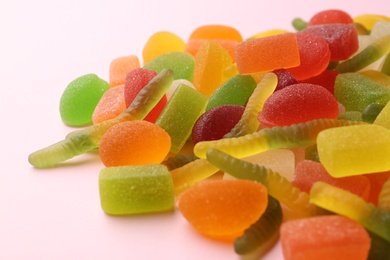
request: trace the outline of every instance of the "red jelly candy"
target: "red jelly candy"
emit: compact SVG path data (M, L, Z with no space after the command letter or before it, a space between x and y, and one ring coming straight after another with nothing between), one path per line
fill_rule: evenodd
M339 73L337 71L331 70L325 70L320 74L314 77L309 78L301 81L299 82L308 83L319 85L325 88L331 92L333 95L334 93L334 86L336 78Z
M311 33L320 36L325 39L328 43L331 54L330 61L338 61L347 59L358 50L358 36L356 28L352 25L348 24L324 24L322 25L314 25L306 27L302 32Z
M323 38L317 35L308 33L297 33L296 35L298 44L300 59L300 65L297 67L287 69L292 75L295 79L300 80L306 79L320 74L327 68L330 60L331 53L327 41Z
M219 140L233 128L238 122L241 118L245 108L244 106L229 104L215 107L207 111L198 119L193 128L192 133L192 140L194 144L201 141Z
M390 171L385 171L387 172L382 172L369 174L363 175L366 176L369 180L371 185L370 186L370 194L368 200L368 202L370 202L377 206L378 204L378 198L384 184L390 177Z
M370 191L370 182L368 178L364 176L360 175L347 177L337 178L331 177L322 164L318 162L308 160L304 160L297 164L293 177L292 181L293 185L310 194L310 190L313 184L318 181L322 181L332 185L343 189L351 192L361 197L367 202L369 197Z
M324 10L319 12L312 16L312 18L308 21L308 25L331 24L339 23L348 24L353 23L353 19L349 14L344 11L336 9L327 9L329 10Z
M125 96L126 107L128 107L143 87L145 87L153 77L157 75L155 71L142 68L138 68L130 71L126 76L124 92ZM157 118L167 103L167 99L165 95L149 113L145 118L145 120L151 122L155 122Z
M270 122L274 125L283 126L300 123L316 119L325 118L338 118L338 103L332 94L324 88L318 85L303 83L299 83L288 86L281 90L275 92L265 101L262 113L259 119L262 125L269 126Z

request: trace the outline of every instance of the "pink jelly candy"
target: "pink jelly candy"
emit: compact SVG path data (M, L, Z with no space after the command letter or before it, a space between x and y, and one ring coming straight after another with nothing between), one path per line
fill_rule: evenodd
M293 84L273 93L265 102L262 113L259 119L263 126L270 126L269 124L280 126L285 126L322 118L338 118L338 103L332 94L324 88L318 85L306 83L299 83L297 84Z

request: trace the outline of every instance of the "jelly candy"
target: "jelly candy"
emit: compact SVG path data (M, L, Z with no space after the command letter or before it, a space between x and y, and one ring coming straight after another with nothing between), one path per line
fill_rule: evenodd
M174 73L174 79L184 79L190 81L192 81L194 70L195 59L187 52L168 52L170 53L163 54L153 59L142 67L149 70L153 70L157 73L161 72L164 69L171 69Z
M227 52L222 46L214 42L206 41L201 46L195 58L195 65L193 79L193 83L196 89L198 90L207 97L210 97L215 90L223 83L229 78L224 75L224 71L228 66L232 65L232 61L229 54Z
M140 63L138 57L134 55L128 55L130 56L125 56L119 57L111 61L109 69L109 82L111 87L115 86L122 85L125 83L126 74L130 71L132 70L140 67Z
M369 123L373 123L378 115L384 107L384 105L373 103L374 104L369 104L362 112L362 120L365 122Z
M362 24L362 25L370 31L371 31L375 24L380 21L385 21L390 22L390 18L388 16L372 14L363 14L353 18L353 21L356 23Z
M293 84L297 84L298 82L287 70L283 69L280 69L273 71L277 77L278 78L277 83L275 90L276 91Z
M308 33L301 32L296 34L298 45L299 50L300 62L299 66L287 69L290 74L297 80L302 80L319 75L327 68L330 61L331 53L327 41L321 37L317 35Z
M278 237L278 232L283 220L283 214L282 209L280 204L277 200L270 196L268 196L268 202L267 207L265 211L259 219L248 228L245 231L243 235L237 238L234 242L234 248L236 253L242 255L246 255L255 251L259 251L259 248L263 250L263 253L267 251L267 248L263 249L270 242L275 244L275 237Z
M323 24L321 25L317 25L307 26L302 32L310 33L315 34L325 39L328 43L331 54L330 61L336 61L348 59L351 56L358 50L358 37L356 29L353 25L349 24Z
M349 24L353 23L353 18L346 12L342 10L336 9L328 9L319 12L313 15L308 22L308 25L331 24L336 24L340 23Z
M94 124L116 117L126 109L126 104L124 96L124 85L117 85L119 86L112 87L105 92L99 101L92 115L92 121Z
M307 160L305 160L297 164L292 181L293 185L310 194L310 190L313 184L318 181L322 181L351 192L361 197L366 201L368 200L370 191L370 182L368 178L364 176L354 176L339 178L332 178L321 163Z
M237 74L239 75L234 76L228 80L215 90L215 91L210 97L207 105L206 110L222 105L233 104L244 106L246 103L249 97L253 92L256 87L256 83L254 79L249 75L243 75Z
M279 69L295 67L300 64L299 51L296 36L294 33L286 33L277 35L260 38L252 40L248 40L237 44L235 52L236 54L236 60L238 71L242 74L247 74L259 72L264 72Z
M121 122L108 129L104 134L101 139L99 147L99 154L102 161L106 167L131 165L146 164L157 164L162 162L169 152L171 145L171 139L167 132L155 124L142 120L132 120L134 121Z
M356 73L340 73L336 78L334 89L334 94L338 102L339 102L344 106L346 111L358 111L362 112L369 104L377 103L378 104L386 105L390 98L390 89L385 87L366 77L360 74Z
M230 40L238 42L240 42L243 40L241 35L239 31L236 29L230 26L222 25L214 24L216 25L211 24L209 25L205 25L197 27L189 36L189 40L198 39L203 39L212 40L219 39Z
M99 146L99 143L102 136L110 127L120 122L134 120L142 120L158 102L162 97L173 81L173 74L171 70L164 70L154 77L138 94L129 107L118 116L114 118L88 127L82 130L75 131L68 134L64 140L30 154L28 159L30 164L36 167L43 168L50 167L96 148Z
M333 94L334 94L334 87L337 75L340 74L336 71L327 69L320 74L316 76L303 80L302 80L299 82L305 83L309 83L322 86L323 87Z
M356 222L343 216L333 215L327 216L319 216L311 218L293 220L283 223L280 230L280 236L283 253L286 260L295 259L355 259L366 260L369 253L370 245L370 238L366 230Z
M171 52L177 52L184 51L185 47L185 43L180 37L175 34L171 32L165 31L161 31L152 35L147 41L144 46L142 53L143 63L146 64L153 59L163 54Z
M126 76L124 92L125 97L126 107L128 107L140 91L140 90L146 86L151 79L157 75L156 71L141 68L130 71ZM165 94L160 101L156 105L144 119L151 122L155 122L157 118L167 103L167 99Z
M235 62L235 46L236 46L238 42L233 40L217 39L190 39L186 44L185 51L189 53L195 57L198 52L200 47L206 41L210 41L218 44L225 49L230 56L232 62Z
M234 239L243 234L244 230L259 219L266 209L268 201L267 190L262 184L247 180L208 180L200 183L192 187L181 194L179 198L178 206L182 214L195 229L202 234L215 238L222 239Z
M376 124L386 127L388 129L390 129L390 102L387 102L385 106L382 109L375 119L373 123Z
M373 173L362 175L369 179L370 183L370 192L368 202L370 202L377 206L378 206L378 201L379 195L385 182L390 178L390 171L386 171L386 172Z
M62 120L66 125L73 126L79 126L88 125L92 123L92 115L95 108L99 101L103 95L110 87L109 83L101 79L95 74L87 74L76 79L71 82L66 88L63 93L61 97L60 104L60 113Z
M157 164L147 165L125 166L103 168L100 173L99 178L99 188L101 204L102 209L108 214L113 215L127 215L149 213L173 210L174 204L173 183L169 172L165 166Z
M332 177L342 177L390 170L390 165L389 161L383 158L390 158L390 130L378 125L368 124L362 125L348 126L324 130L319 133L317 139L317 146L319 157L321 162Z
M223 138L226 133L230 132L233 127L237 124L245 110L245 106L235 105L222 105L213 108L209 110L202 114L196 122L192 129L192 142L195 144L201 141L216 140ZM227 114L230 117L226 117Z
M177 89L156 121L156 124L163 128L171 137L172 144L171 149L171 153L178 153L191 135L192 129L196 121L204 111L207 104L207 98L197 90L185 85L180 85Z
M279 126L285 126L322 118L337 118L338 114L338 105L336 100L332 94L324 88L317 85L306 83L300 83L288 86L272 94L265 102L262 112L262 116L266 121Z

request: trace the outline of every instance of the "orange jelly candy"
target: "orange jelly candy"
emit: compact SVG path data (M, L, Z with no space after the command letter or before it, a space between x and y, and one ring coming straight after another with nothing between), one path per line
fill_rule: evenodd
M207 40L218 39L230 40L234 41L241 42L243 39L239 31L232 27L224 25L205 25L197 28L192 32L189 38L189 40L196 39L209 39Z
M242 234L244 230L259 219L266 209L268 201L267 188L261 184L253 181L233 179L225 180L210 180L202 182L185 191L179 198L179 209L183 215L197 231L207 236L218 239L231 240Z
M119 57L111 61L109 71L109 82L111 87L121 85L125 83L126 74L131 70L135 69L140 67L140 63L138 57L135 55L131 55L127 56Z
M236 45L235 52L236 60L238 71L242 74L271 71L278 69L296 67L300 64L300 57L296 34L294 33L285 33L283 34L275 35L251 40L247 40Z
M99 148L99 155L105 167L147 164L156 164L161 163L169 152L171 144L171 139L167 132L155 124L147 121L139 120L133 120L119 123L109 128L103 136L102 136Z
M306 259L326 260L330 259L335 260L342 260L346 259L363 260L367 259L370 247L370 238L365 228L353 220L339 215L329 215L289 221L281 225L280 236L283 253L285 260Z
M95 109L92 115L92 122L95 124L115 117L122 113L126 108L126 104L124 94L124 85L120 85L118 86L112 87L105 92L95 108Z

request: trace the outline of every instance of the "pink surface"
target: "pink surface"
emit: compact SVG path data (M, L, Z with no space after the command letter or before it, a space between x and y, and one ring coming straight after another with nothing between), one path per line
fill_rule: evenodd
M64 167L42 170L35 169L28 164L27 156L34 151L62 139L73 129L63 126L58 111L60 97L67 84L76 77L89 73L94 73L107 80L109 63L113 58L133 54L140 55L144 44L150 35L160 30L168 30L186 39L195 27L205 24L224 24L236 27L245 38L263 30L276 28L291 29L291 20L297 16L307 19L317 11L330 8L338 8L347 11L353 16L365 13L377 13L390 15L388 0L378 1L345 0L301 1L205 1L125 1L115 0L102 2L85 0L75 1L20 0L1 4L0 13L1 43L0 54L0 72L3 92L0 96L1 133L0 226L0 259L237 259L232 246L206 239L197 234L185 221L179 212L143 216L123 217L109 217L100 209L98 187L98 174L103 165L94 154L88 154L69 161ZM263 259L282 259L281 248L277 246Z

